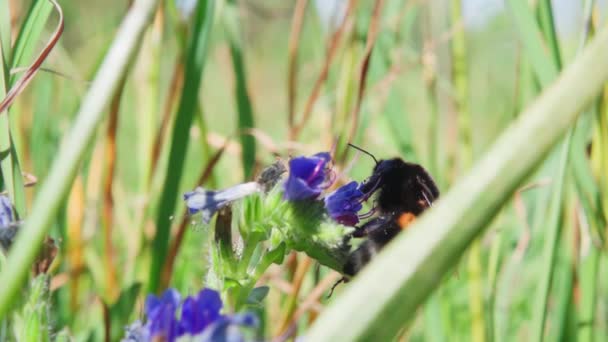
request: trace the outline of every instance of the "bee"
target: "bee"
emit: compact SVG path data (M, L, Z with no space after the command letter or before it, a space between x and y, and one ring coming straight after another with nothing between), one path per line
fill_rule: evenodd
M350 254L343 268L343 274L348 278L353 277L387 244L399 233L408 227L422 212L431 207L433 203L439 196L439 191L435 182L428 172L420 165L407 162L400 158L396 158L378 161L372 154L353 145L348 145L363 152L372 157L376 164L371 175L361 186L361 191L366 194L375 193L375 203L372 211L378 212L378 216L357 227L352 236L366 238L364 242Z

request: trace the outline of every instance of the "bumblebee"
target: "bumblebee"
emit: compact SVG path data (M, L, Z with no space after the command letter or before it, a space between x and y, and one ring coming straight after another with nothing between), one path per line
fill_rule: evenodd
M364 193L375 193L375 203L373 211L378 212L378 216L370 220L361 226L357 227L352 237L361 237L366 239L361 245L350 254L343 268L343 274L348 277L354 276L388 243L400 232L409 226L415 219L419 215L431 206L439 196L438 187L428 172L418 164L406 162L400 158L377 161L373 155L351 144L351 146L371 156L376 163L371 176L362 185L360 190Z

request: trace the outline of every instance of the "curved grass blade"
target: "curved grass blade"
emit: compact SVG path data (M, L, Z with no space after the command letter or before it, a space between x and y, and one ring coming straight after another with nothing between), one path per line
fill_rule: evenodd
M77 172L78 166L102 119L104 111L115 92L135 55L143 33L148 24L159 0L139 0L134 3L118 30L116 37L78 111L74 125L62 145L48 176L34 202L32 212L16 241L7 260L7 265L0 274L0 283L4 285L0 289L0 316L4 316L9 310L13 299L18 298L18 294L45 235L65 198Z
M511 127L507 129L467 175L406 233L396 237L361 273L335 302L326 309L308 333L306 338L314 341L349 340L380 340L392 338L403 324L414 316L417 309L431 293L441 279L458 261L464 251L484 229L520 183L534 170L579 115L580 111L597 95L608 78L608 28L605 28L564 72L558 80L527 109Z

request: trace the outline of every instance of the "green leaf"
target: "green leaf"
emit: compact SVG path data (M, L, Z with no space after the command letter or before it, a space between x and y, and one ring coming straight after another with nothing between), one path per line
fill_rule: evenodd
M257 287L252 290L249 295L247 299L247 304L250 305L255 305L260 306L263 304L263 300L265 299L269 292L269 287L267 286L260 286L262 287Z

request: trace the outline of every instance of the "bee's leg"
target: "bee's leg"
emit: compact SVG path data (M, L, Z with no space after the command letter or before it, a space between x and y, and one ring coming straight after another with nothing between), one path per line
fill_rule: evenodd
M380 229L387 223L387 218L383 217L377 217L367 222L361 226L355 227L355 231L352 233L352 237L358 238L367 236Z
M340 283L344 283L348 282L348 278L344 277L342 277L334 284L330 290L330 292L326 298L329 299L332 295L334 291L334 290Z

